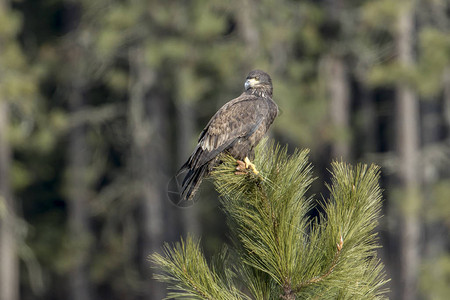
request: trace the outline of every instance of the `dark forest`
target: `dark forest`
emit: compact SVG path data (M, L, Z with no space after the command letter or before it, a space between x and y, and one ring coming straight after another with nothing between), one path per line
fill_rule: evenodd
M308 193L317 199L328 198L328 192L321 183L330 181L330 166L333 160L380 165L384 201L380 223L376 229L382 246L377 252L391 281L387 284L390 299L447 299L450 292L450 6L449 0L320 0L245 0L241 1L199 0L188 1L78 0L0 0L0 300L63 299L83 300L106 299L135 299L158 300L166 296L165 286L154 280L149 255L162 250L162 245L190 234L201 238L201 246L208 257L229 237L217 193L211 183L203 183L195 204L185 208L176 207L167 197L168 183L196 145L199 133L216 111L243 91L245 76L253 69L263 69L272 76L274 101L279 105L280 113L269 131L269 138L289 148L310 149L313 176L317 178Z

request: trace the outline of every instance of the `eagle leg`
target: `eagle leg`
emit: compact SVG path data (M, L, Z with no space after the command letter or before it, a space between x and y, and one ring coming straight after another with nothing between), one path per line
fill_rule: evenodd
M236 168L237 172L234 173L237 175L243 175L247 174L248 171L246 170L251 169L255 175L259 175L259 171L257 170L255 165L250 161L248 157L245 157L244 161L238 160L235 162L239 165Z
M245 162L240 160L238 160L235 162L239 165L236 168L237 172L236 170L235 175L245 175L247 172L247 168Z

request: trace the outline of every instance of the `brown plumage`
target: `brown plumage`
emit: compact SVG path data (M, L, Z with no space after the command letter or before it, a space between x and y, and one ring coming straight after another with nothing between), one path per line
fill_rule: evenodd
M181 168L178 174L187 171L186 175L183 181L181 195L182 200L191 200L194 196L202 180L212 169L217 163L217 158L220 153L224 152L228 153L238 160L243 160L248 157L251 161L254 157L254 148L265 134L277 115L278 111L277 105L272 99L272 92L273 88L270 76L266 73L260 70L254 70L249 73L245 82L245 91L238 97L230 101L220 108L205 127L199 137L198 144L192 154L187 161Z

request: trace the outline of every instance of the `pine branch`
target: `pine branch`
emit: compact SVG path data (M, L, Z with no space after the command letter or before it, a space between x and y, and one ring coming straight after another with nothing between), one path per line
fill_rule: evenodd
M295 293L299 292L303 287L314 283L317 283L323 280L332 273L337 264L344 242L342 237L341 235L339 243L336 244L337 249L335 255L331 264L328 270L322 275L318 277L315 277L307 281L301 283L291 292Z
M346 298L361 299L381 298L384 291L380 287L386 283L380 262L376 255L376 234L372 233L376 226L381 206L381 191L378 184L379 174L379 168L375 166L358 165L356 169L345 163L333 162L332 183L329 187L331 194L331 199L322 204L325 213L320 218L318 229L310 234L316 242L310 244L315 248L330 249L324 252L321 261L333 261L330 267L322 264L322 274L327 276L313 277L312 282L316 285L329 286L335 293L343 292L342 286L346 287L345 293L351 295ZM345 239L345 247L338 246L338 251L331 249L336 247L334 240L336 236L342 237L342 246ZM309 293L308 286L316 293L316 288L309 285L300 285L299 293ZM372 269L367 269L369 264Z
M286 299L295 299L295 294L299 292L304 287L312 284L317 283L323 280L332 273L337 264L344 242L342 237L341 235L339 243L336 243L337 250L336 251L335 255L331 264L329 268L325 273L320 276L312 278L311 279L301 283L296 287L293 289L290 282L287 282L283 287L284 293L285 294L280 296L281 298Z
M235 176L232 171L236 164L234 158L226 157L213 175L217 189L223 197L222 204L226 213L233 236L237 237L242 261L250 266L269 275L280 288L282 298L289 299L295 295L301 298L318 289L324 289L331 293L336 293L344 286L351 287L357 277L361 277L357 288L348 292L351 297L364 299L368 294L362 284L370 291L371 284L375 284L378 288L385 283L381 272L376 276L370 273L363 276L365 264L367 260L376 262L375 266L379 266L379 261L376 257L376 237L372 232L376 225L381 205L381 194L378 184L378 168L364 166L352 167L343 163L333 163L333 181L330 187L332 196L330 200L322 204L325 212L318 220L308 220L307 215L312 206L312 200L304 195L313 179L310 174L311 168L307 161L307 152L296 152L289 157L286 150L272 144L258 149L255 159L255 163L260 171L260 176L254 176L251 172L246 176ZM342 247L345 239L346 247ZM380 291L375 297L384 291Z
M250 173L246 176L236 176L229 170L235 167L235 160L230 157L224 157L222 165L218 167L213 176L219 180L214 181L219 192L223 197L222 203L225 211L229 217L228 221L233 232L243 246L245 259L250 265L270 275L281 286L285 285L287 280L291 277L297 267L295 263L298 253L302 251L301 247L297 247L299 237L306 239L308 219L306 215L312 205L312 199L304 196L312 181L311 172L311 167L307 160L307 151L297 151L289 158L287 154L287 148L282 149L272 144L258 149L255 162L262 175L262 180Z
M382 287L385 283L383 267L376 255L377 238L373 231L376 227L381 205L381 192L378 185L379 167L360 165L355 168L347 164L336 162L332 164L332 181L330 187L330 199L321 203L323 213L317 218L309 219L308 214L314 204L313 199L305 194L313 181L306 151L295 151L289 156L286 147L282 148L274 143L264 143L257 148L254 162L260 172L257 176L252 172L235 175L236 160L230 156L221 156L221 163L212 174L216 188L221 196L221 204L226 215L234 248L229 263L224 254L220 254L220 259L209 268L197 244L190 239L172 248L165 246L165 256L154 255L153 259L165 273L157 278L169 283L173 292L168 297L191 297L205 299L251 299L239 292L239 283L243 284L253 298L259 300L282 299L382 299L385 291Z
M224 282L219 274L209 268L203 255L200 249L199 242L194 242L192 237L188 236L186 240L176 244L172 247L167 244L164 247L164 256L157 254L150 255L150 259L163 273L155 276L155 279L168 283L172 291L166 299L182 298L220 300L247 299L235 287L228 284L230 281Z

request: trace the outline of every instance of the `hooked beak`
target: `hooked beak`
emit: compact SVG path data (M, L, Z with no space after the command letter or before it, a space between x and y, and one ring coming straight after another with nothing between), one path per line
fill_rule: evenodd
M245 81L245 90L249 90L247 89L252 88L260 82L254 78L250 78Z

